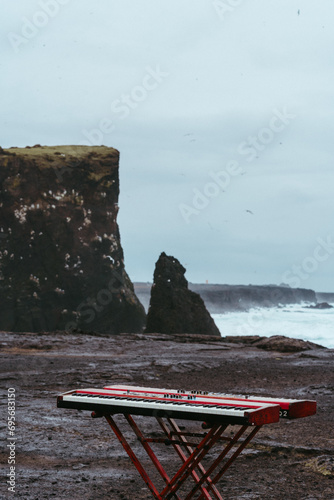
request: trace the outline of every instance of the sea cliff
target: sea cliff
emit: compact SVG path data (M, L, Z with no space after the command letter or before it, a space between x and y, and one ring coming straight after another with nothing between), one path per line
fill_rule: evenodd
M145 313L133 290L133 286L125 270L119 230L117 222L119 185L119 152L113 148L103 147L69 146L46 147L36 146L32 148L0 149L0 329L10 331L41 331L70 330L95 331L110 334L140 331L145 322Z

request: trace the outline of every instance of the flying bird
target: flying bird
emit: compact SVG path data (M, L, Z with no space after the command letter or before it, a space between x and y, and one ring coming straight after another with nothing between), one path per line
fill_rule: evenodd
M254 215L252 211L247 209L248 210L244 210L248 213Z

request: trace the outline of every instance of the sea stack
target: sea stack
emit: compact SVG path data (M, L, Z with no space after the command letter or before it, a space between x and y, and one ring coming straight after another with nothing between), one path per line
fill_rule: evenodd
M119 184L119 151L108 147L70 146L44 147L35 146L31 148L20 148L0 149L0 329L18 332L25 331L32 332L62 330L94 331L109 334L140 331L145 323L145 312L134 293L133 286L125 270L119 231L117 223Z
M207 310L203 301L199 295L188 289L188 283L184 275L186 270L176 258L167 255L163 252L157 261L154 273L154 281L151 292L150 304L147 317L147 324L145 333L162 333L167 334L182 333L220 336L220 333L212 318Z

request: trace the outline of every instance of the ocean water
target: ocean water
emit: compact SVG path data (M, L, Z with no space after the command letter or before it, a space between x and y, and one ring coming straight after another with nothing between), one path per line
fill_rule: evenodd
M334 309L321 310L309 309L302 304L266 309L260 308L252 309L248 312L234 312L223 314L213 314L212 316L222 335L257 335L270 337L276 335L283 335L288 337L310 341L324 346L328 348L334 348Z

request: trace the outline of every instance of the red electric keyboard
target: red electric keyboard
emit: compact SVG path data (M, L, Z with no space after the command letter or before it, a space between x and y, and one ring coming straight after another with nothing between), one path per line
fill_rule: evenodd
M167 392L164 393L145 392L136 388L123 390L115 387L109 387L102 389L84 389L71 391L58 397L58 407L86 410L90 410L101 416L111 414L124 413L147 416L166 417L233 424L252 425L261 425L279 421L279 404L269 404L258 402L239 401L235 399L204 398L199 395L194 396Z
M197 499L223 499L215 485L241 452L254 437L263 424L277 423L280 418L296 419L316 414L316 401L301 400L207 392L203 391L188 391L177 389L162 389L123 385L112 385L100 389L96 388L78 389L63 393L57 397L57 407L92 411L92 417L105 417L113 431L141 475L156 500L167 500L172 498L190 500L196 495ZM115 414L123 415L163 479L165 487L159 490L152 481L138 458L127 441L113 418ZM151 443L158 443L174 448L182 464L176 473L170 478L152 449ZM163 432L163 437L145 437L131 415L137 415L154 417ZM174 419L202 421L207 432L197 433L182 431ZM210 467L206 470L201 462L211 449L211 447L225 443ZM235 431L226 435L222 434L230 424ZM191 476L195 484L189 488L187 481ZM200 438L199 442L194 442L194 438ZM189 493L184 493L185 487Z

